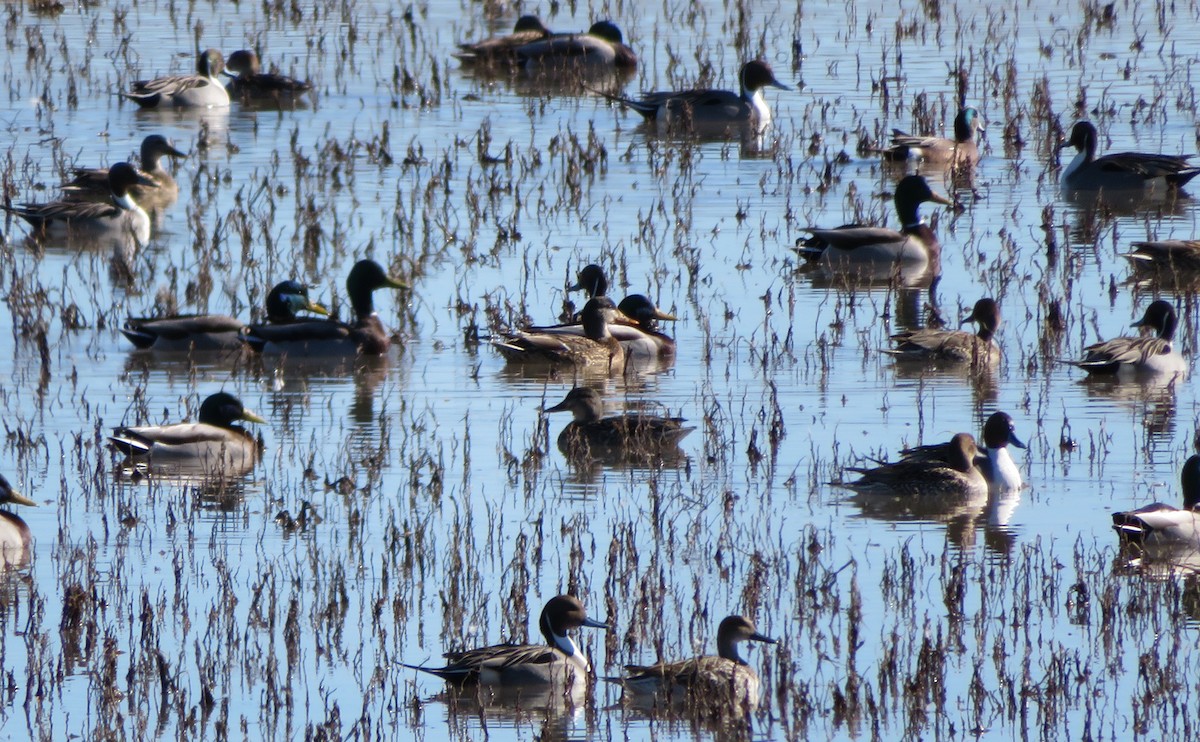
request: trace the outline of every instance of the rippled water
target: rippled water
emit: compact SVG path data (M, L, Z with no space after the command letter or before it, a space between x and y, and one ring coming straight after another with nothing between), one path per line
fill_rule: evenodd
M1125 330L1159 289L1129 285L1122 253L1134 239L1193 236L1197 211L1191 198L1096 214L1061 197L1052 142L1080 116L1099 124L1103 151L1192 152L1197 146L1194 85L1182 30L1196 23L1195 5L1046 8L1024 4L695 4L522 7L562 30L613 17L643 61L627 92L710 82L731 88L740 60L762 56L794 91L767 93L777 120L764 153L730 143L659 140L596 95L541 95L527 84L466 74L452 57L456 42L511 28L516 9L485 20L481 5L141 3L94 3L38 15L30 3L5 6L4 194L14 202L52 198L66 168L128 159L148 133L165 133L191 154L177 169L182 198L161 220L151 245L118 271L109 252L27 244L23 224L5 222L0 390L6 413L2 472L41 506L21 512L36 535L29 567L7 574L3 587L4 733L14 738L340 736L686 738L719 734L707 725L622 708L616 688L600 682L583 708L562 709L556 700L478 708L400 664L434 663L445 650L533 636L544 600L569 590L615 629L582 637L599 676L618 675L622 665L711 651L719 618L744 612L780 644L749 651L767 690L749 731L760 738L1194 737L1197 595L1191 578L1131 573L1117 555L1108 513L1155 500L1178 502L1178 468L1192 448L1198 413L1193 385L1094 385L1057 360ZM792 245L808 225L834 226L866 215L891 225L894 176L858 145L883 141L890 128L950 127L959 89L990 123L976 180L959 188L932 174L965 208L925 208L945 247L936 307L953 324L984 294L1001 300L1003 363L992 376L902 368L881 353L890 332L929 321L929 293L829 288L798 272ZM695 423L678 467L572 466L554 447L565 417L540 415L573 381L511 370L485 343L490 318L550 322L564 310L564 288L589 261L609 267L619 294L645 292L680 317L674 366L602 382L611 407L656 404ZM354 367L134 354L117 328L172 296L182 310L249 315L271 283L296 276L345 314L344 274L370 255L411 280L412 294L379 293L379 314L405 341L382 361ZM1009 411L1030 450L1017 454L1029 488L989 509L915 517L863 509L830 484L844 466L979 427L994 409ZM266 418L264 459L252 477L222 486L126 478L104 440L113 425L192 418L204 396L227 388ZM146 115L112 94L136 78L189 70L196 41L228 52L254 44L281 70L317 83L317 104L296 110ZM1194 354L1197 304L1180 291L1182 350ZM1046 331L1047 301L1060 304L1066 330ZM321 521L286 525L308 502Z

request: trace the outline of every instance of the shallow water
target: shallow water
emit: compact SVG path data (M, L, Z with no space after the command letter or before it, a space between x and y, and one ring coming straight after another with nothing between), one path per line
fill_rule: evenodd
M1082 372L1055 362L1126 330L1157 291L1126 285L1129 241L1194 235L1197 208L1191 198L1095 216L1059 194L1051 142L1083 114L1101 127L1101 150L1193 151L1195 89L1176 45L1196 6L1116 7L1112 21L1022 4L898 5L786 4L581 7L543 18L557 30L614 17L644 62L626 92L692 84L703 69L730 88L740 59L763 56L794 92L769 91L776 121L765 153L730 143L659 140L597 96L540 96L524 85L466 74L451 57L456 42L510 28L517 10L487 22L478 3L411 8L364 2L321 5L136 3L70 6L56 16L5 6L5 194L14 201L49 199L66 168L127 159L148 133L164 133L192 155L177 168L181 200L164 215L151 246L115 272L111 253L26 244L23 224L5 223L0 391L7 412L1 472L42 506L21 512L36 535L29 567L5 576L0 634L8 679L0 716L10 737L139 736L290 738L306 734L498 738L705 738L727 731L621 708L616 688L600 682L585 706L564 711L556 699L479 708L400 664L436 663L443 651L536 635L536 617L547 598L569 590L615 630L581 637L599 677L625 665L712 651L717 621L740 611L780 644L748 651L766 690L749 732L761 738L997 738L1194 737L1197 597L1193 578L1131 572L1118 557L1108 513L1157 500L1178 502L1178 474L1200 417L1193 385L1081 384ZM799 272L791 246L807 225L833 226L868 215L891 225L893 174L857 148L926 114L938 132L950 127L959 82L989 123L975 187L955 190L963 211L925 206L945 248L937 307L952 324L983 294L1001 301L1003 364L989 377L901 367L880 352L892 331L927 322L928 293L828 288ZM550 322L564 310L564 288L589 261L609 267L615 294L645 292L678 316L674 365L601 383L611 408L654 402L696 424L678 466L571 466L554 445L567 416L538 413L561 399L573 381L510 370L486 344L490 317ZM376 295L380 315L405 341L386 358L356 367L134 354L118 330L125 316L152 313L161 293L189 311L250 315L272 283L291 276L316 284L315 297L346 312L345 272L366 255L393 266L415 290ZM994 409L1009 411L1030 450L1016 454L1029 485L1017 501L934 517L864 509L830 484L844 466L979 427ZM223 387L266 418L264 459L252 477L219 487L170 480L130 481L104 442L113 425L193 418L201 399ZM145 115L112 94L136 78L189 70L196 37L227 52L257 43L267 63L317 83L317 104L301 109ZM1180 291L1182 352L1194 355L1197 304ZM1045 332L1046 300L1061 302L1065 331ZM308 502L321 521L285 524Z

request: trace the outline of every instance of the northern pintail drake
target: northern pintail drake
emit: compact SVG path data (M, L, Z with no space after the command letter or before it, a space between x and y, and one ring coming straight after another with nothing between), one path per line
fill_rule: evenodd
M230 96L218 76L225 68L224 58L218 50L210 48L198 54L195 74L170 76L134 82L131 92L121 94L126 98L131 99L143 108L215 108L230 106Z
M1187 162L1191 155L1167 155L1132 152L1112 153L1096 158L1098 135L1095 126L1087 121L1079 121L1072 129L1070 136L1059 148L1074 147L1078 152L1062 173L1062 187L1067 190L1080 191L1141 191L1145 189L1180 188L1200 173L1200 168L1192 167Z
M226 63L226 76L230 78L225 87L230 96L248 102L280 102L313 91L312 82L298 80L278 73L262 71L261 62L255 51L243 49L232 53Z
M627 70L637 67L637 57L629 47L625 45L622 32L616 24L607 20L594 23L585 34L554 34L537 41L518 47L515 52L521 65L529 72L563 70L577 68Z
M982 436L985 448L979 451L975 461L992 489L1008 491L1021 489L1023 485L1022 474L1008 451L1009 445L1022 449L1028 448L1017 436L1014 422L1011 416L1004 412L997 411L990 416L983 427ZM902 460L918 460L946 462L951 461L954 442L946 442L901 450Z
M758 131L765 129L771 122L771 111L762 92L767 86L789 91L790 88L777 80L769 64L759 59L744 63L739 72L740 91L697 89L682 91L664 91L649 93L637 99L609 96L613 100L637 112L648 122L656 123L660 129L669 128L700 133L728 132L746 126Z
M547 413L570 411L574 419L564 427L557 440L560 451L568 458L615 454L651 458L657 455L674 452L679 442L696 428L685 427L683 418L641 414L627 414L605 417L603 399L598 391L589 387L574 387L559 404L545 409Z
M170 352L239 351L244 345L239 335L247 325L235 318L223 315L177 315L166 317L128 318L121 332L136 348ZM265 301L267 323L272 325L299 322L298 312L305 311L327 316L328 310L310 299L308 286L297 281L289 280L277 284L268 294Z
M986 130L983 118L975 108L964 108L956 116L954 122L955 138L915 136L894 128L890 147L882 152L885 160L902 161L917 160L934 166L973 167L980 161L976 133Z
M1135 269L1151 272L1175 272L1200 274L1200 240L1160 240L1132 242L1133 251L1121 255L1129 260Z
M120 243L144 246L150 241L151 225L149 216L132 196L133 186L155 187L157 183L140 173L129 163L121 162L110 167L107 176L110 199L107 203L72 200L63 200L37 204L21 204L15 207L3 206L4 209L22 218L33 227L35 237L60 236L90 240L112 239Z
M1127 376L1136 375L1155 375L1186 376L1189 370L1188 361L1174 348L1173 340L1177 324L1176 310L1168 301L1157 300L1148 306L1142 318L1130 326L1152 330L1154 334L1135 337L1124 336L1086 346L1083 360L1065 362L1083 369L1090 374Z
M907 498L922 497L972 500L987 497L989 483L975 461L979 453L974 437L967 433L958 433L945 448L945 459L910 457L868 469L848 467L847 470L862 475L858 480L839 485L863 495L900 497Z
M581 601L571 595L559 595L547 602L540 616L539 628L547 643L541 645L509 643L462 651L447 652L443 655L447 661L444 667L404 666L432 674L456 685L475 683L493 685L552 685L568 687L584 683L591 669L588 660L568 633L581 627L608 629L607 625L588 617Z
M810 228L806 229L822 245L801 249L800 254L808 260L817 260L825 267L839 272L852 273L861 268L869 271L873 268L912 267L922 269L940 262L941 247L933 231L918 215L921 203L932 202L950 206L954 205L950 199L933 191L923 176L909 174L897 184L894 194L895 210L902 226L899 231L886 228L862 226L846 226L830 229Z
M142 208L151 211L159 211L172 205L178 198L178 186L172 174L162 163L163 157L184 158L187 154L177 149L165 136L155 134L145 137L140 148L140 174L154 185L134 184L130 190L132 197ZM111 191L108 178L109 168L76 168L72 170L73 179L61 186L68 199L110 203Z
M22 564L27 561L32 538L31 530L25 521L17 515L6 510L0 510L0 566L5 568ZM0 474L0 506L9 505L20 505L36 507L37 503L14 489L5 477Z
M651 665L625 665L626 676L606 679L622 685L628 693L638 696L667 697L672 700L695 703L698 710L726 715L733 714L743 715L756 708L760 697L760 683L757 675L738 651L738 644L748 641L775 644L775 640L760 633L749 619L736 614L722 619L717 632L717 654Z
M1181 483L1183 494L1183 509L1164 503L1155 503L1130 511L1113 513L1113 527L1122 543L1139 549L1174 548L1200 549L1200 455L1193 455L1184 464L1181 474Z
M258 460L259 444L249 432L234 423L243 421L265 424L265 420L246 408L238 398L225 392L210 395L201 405L197 422L146 426L124 426L116 428L109 440L114 447L135 463L144 463L156 472L199 472L231 476L249 472Z
M1000 311L997 303L992 298L983 298L976 302L971 313L963 319L961 323L976 322L980 329L974 334L961 330L929 329L910 330L892 335L891 339L897 346L884 352L903 360L927 361L939 361L953 363L968 363L974 366L988 366L998 363L1001 353L994 340L994 335L1001 322Z
M549 38L553 35L537 15L523 15L517 19L512 33L494 37L475 42L459 43L459 51L454 56L465 64L506 66L518 63L517 48Z
M589 300L581 312L583 335L521 332L493 341L493 345L509 363L544 364L554 367L573 367L578 370L600 371L610 375L618 375L624 372L626 357L624 348L611 331L611 325L620 315L612 300L604 296L598 296Z
M256 352L287 355L296 358L348 357L358 355L378 356L386 353L390 345L390 335L374 310L373 295L376 290L384 288L408 290L407 284L389 275L380 264L372 260L361 260L354 265L347 278L346 288L355 318L353 324L335 320L318 320L300 321L283 324L259 324L245 327L241 338Z

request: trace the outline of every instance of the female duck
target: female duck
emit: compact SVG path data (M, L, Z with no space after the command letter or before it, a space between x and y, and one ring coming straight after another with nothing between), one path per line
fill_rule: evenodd
M637 67L637 58L630 48L624 44L622 33L617 25L610 21L601 21L593 24L587 33L552 35L516 48L516 54L520 64L529 72L561 70L576 68L630 70Z
M1200 173L1200 168L1188 166L1189 155L1167 155L1132 152L1116 153L1096 157L1098 135L1094 125L1087 121L1080 121L1074 125L1069 138L1059 146L1059 150L1074 146L1078 153L1062 173L1062 189L1077 191L1141 191L1145 189L1178 189Z
M150 135L143 140L140 150L140 175L151 181L153 185L134 184L130 190L131 196L142 208L151 212L163 210L174 203L178 196L178 186L170 171L162 165L162 157L183 158L187 154L176 149L168 139L161 135ZM73 179L61 186L68 199L109 203L111 196L108 178L109 168L74 168Z
M1014 420L1006 413L998 411L991 415L985 423L982 433L982 437L985 447L975 459L975 464L983 474L993 491L1014 491L1023 488L1022 476L1008 450L1009 445L1026 450L1026 445L1016 436ZM901 452L902 460L916 460L949 462L953 443L948 442L906 449Z
M133 101L143 108L216 108L230 106L229 94L217 76L225 67L224 58L218 50L209 48L197 56L197 74L170 76L134 82L132 91L121 95Z
M454 684L463 685L471 683L522 686L551 685L571 687L585 682L591 665L567 632L582 627L608 629L607 625L587 617L583 604L571 595L559 595L546 603L540 617L539 628L547 643L542 645L508 643L470 650L444 653L447 663L444 667L434 668L410 665L405 666L435 675Z
M998 305L992 298L983 298L976 302L971 313L961 323L977 322L980 330L975 334L960 330L924 329L901 332L890 337L898 346L885 352L903 360L934 361L953 363L970 363L973 367L995 365L1000 360L1000 351L994 340L994 335L1001 321Z
M27 561L32 537L30 528L22 518L6 510L0 510L0 568L19 565ZM0 505L8 505L12 504L36 507L37 503L23 495L12 487L6 478L0 475Z
M583 335L520 332L492 343L509 363L547 364L553 367L573 367L580 370L600 371L610 375L623 374L626 358L625 350L610 330L610 323L620 316L612 300L602 295L589 300L581 312Z
M1148 306L1142 318L1130 326L1151 329L1156 333L1151 336L1129 337L1124 336L1087 346L1083 360L1065 362L1083 369L1090 374L1127 376L1138 375L1153 375L1186 376L1188 372L1188 361L1175 349L1172 342L1177 324L1177 316L1174 308L1168 301L1158 300Z
M512 66L518 62L517 49L523 46L549 38L553 34L536 15L523 15L517 19L512 33L475 42L459 43L459 52L453 55L465 64L472 65Z
M973 436L964 432L954 435L946 450L944 461L913 457L869 469L851 468L847 470L863 475L858 480L840 485L864 495L878 496L948 498L968 500L987 497L989 484L975 462L979 452Z
M150 217L132 196L134 186L154 187L156 182L139 173L130 163L120 162L112 166L106 176L111 199L106 203L71 200L56 201L40 204L21 204L15 207L2 207L27 221L34 229L35 238L49 237L56 238L63 237L93 241L114 240L120 244L140 247L149 243L151 232Z
M1155 503L1135 510L1113 514L1113 527L1122 543L1143 549L1150 548L1185 548L1193 550L1200 549L1200 469L1200 455L1193 455L1185 462L1181 475L1184 504L1182 509L1163 503Z
M679 442L696 428L683 426L685 419L676 417L663 417L645 414L626 414L604 418L604 403L598 391L589 387L576 387L571 390L560 403L545 409L547 413L569 411L574 416L558 437L558 448L567 457L614 453L649 457L674 452Z
M116 428L109 440L114 447L135 462L148 464L152 470L166 472L193 471L230 476L244 474L253 468L259 456L259 443L245 429L234 424L237 420L265 424L265 420L243 406L239 399L225 391L209 396L201 405L197 422L150 426L124 426Z
M890 147L882 152L884 159L899 162L918 160L933 166L949 166L955 168L973 167L978 164L979 156L977 141L977 132L986 131L984 121L975 108L965 108L954 118L954 138L913 136L897 129L893 130Z
M178 315L164 318L128 318L121 332L138 348L169 352L239 351L243 345L240 334L246 324L232 317L220 315ZM299 321L297 312L308 311L320 315L329 314L324 307L310 300L307 286L294 280L278 283L267 295L265 304L268 324L287 324Z
M373 292L380 288L408 289L406 284L388 275L382 266L373 260L362 260L354 265L347 279L346 287L355 317L353 324L335 320L317 321L301 321L284 324L251 325L243 329L241 338L255 352L313 358L384 354L390 346L390 335L374 311Z
M265 102L272 103L285 101L312 91L313 87L309 81L302 81L280 74L262 71L261 62L256 52L252 50L238 50L231 54L226 65L226 76L231 78L225 85L228 94L245 102Z

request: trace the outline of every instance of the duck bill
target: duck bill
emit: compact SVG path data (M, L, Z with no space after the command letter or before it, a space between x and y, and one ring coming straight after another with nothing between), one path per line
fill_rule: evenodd
M1010 431L1009 434L1009 444L1018 448L1023 449L1027 449L1027 445L1018 439L1015 434Z
M242 420L259 424L267 424L267 420L250 410L246 409L243 412L240 418Z
M188 155L188 153L182 151L172 146L167 145L169 146L163 150L163 153L169 156L176 158L186 158Z
M563 401L551 407L543 408L543 412L548 413L569 411L569 407L567 407L567 400L564 399Z
M385 286L395 289L404 290L409 290L411 287L406 283L390 276L385 279Z
M781 90L790 91L792 88L782 83L777 80L773 80L768 83L769 86Z
M655 308L653 316L654 319L662 321L678 321L677 316L662 311L662 310Z
M951 207L955 206L955 202L946 196L936 192L931 192L929 200L932 202Z
M601 629L607 631L610 627L606 624L590 618L584 618L582 625L584 627Z
M328 316L330 311L322 305L311 301L304 306L304 310L323 316Z
M768 644L776 644L777 641L762 634L756 632L748 637L749 640Z
M23 495L15 490L10 490L7 500L12 503L32 507L37 507L37 503L33 500Z

